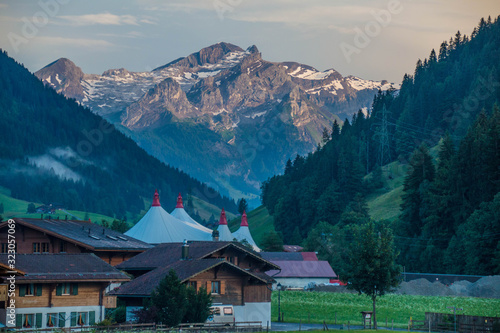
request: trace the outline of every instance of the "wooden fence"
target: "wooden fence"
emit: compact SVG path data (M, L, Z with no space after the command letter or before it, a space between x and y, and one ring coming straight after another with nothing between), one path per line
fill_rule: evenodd
M243 322L221 323L203 323L181 324L176 327L168 327L165 325L159 325L154 323L136 324L120 324L105 326L94 325L90 326L82 326L58 328L51 328L41 329L37 328L25 329L16 329L16 332L30 333L55 332L60 333L83 332L121 332L125 331L129 332L138 331L165 332L178 332L187 331L191 333L194 333L202 331L207 332L258 332L264 329L261 322Z

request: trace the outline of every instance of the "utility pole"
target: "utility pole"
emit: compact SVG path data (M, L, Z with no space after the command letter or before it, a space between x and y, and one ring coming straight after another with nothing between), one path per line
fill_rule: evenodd
M446 308L451 309L452 309L454 314L454 331L455 333L457 332L456 321L456 311L463 311L463 308L457 308L456 306L450 307L450 306Z
M384 104L382 111L382 122L380 131L380 139L379 164L381 167L391 161L391 157L389 137L387 114L388 113L386 108Z

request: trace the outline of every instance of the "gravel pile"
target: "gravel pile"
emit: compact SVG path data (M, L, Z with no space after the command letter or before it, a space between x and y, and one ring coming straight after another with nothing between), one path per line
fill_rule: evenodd
M471 297L494 298L500 298L500 276L490 276L479 279L475 284L468 281L458 281L449 286L447 286L437 281L432 283L425 279L418 279L407 282L402 282L398 289L394 292L397 294L419 295L428 296L456 296Z
M448 296L452 296L455 295L451 289L444 285L440 282L430 282L426 279L421 278L407 282L402 282L399 288L395 293L397 294L418 295Z
M434 282L430 282L426 279L423 278L401 283L399 287L394 293L397 294L418 295L427 296L455 296L470 297L493 298L500 298L500 275L496 276L492 276L484 277L473 283L464 280L455 282L449 286L445 285L438 281ZM322 285L317 285L314 289L315 291L336 292L353 292L342 286Z

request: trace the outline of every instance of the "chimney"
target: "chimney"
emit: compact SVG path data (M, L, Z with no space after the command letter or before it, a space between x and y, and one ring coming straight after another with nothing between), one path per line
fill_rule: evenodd
M212 240L215 241L219 241L219 231L217 230L213 230L212 235Z
M184 240L182 247L181 254L181 260L187 260L189 256L189 246L187 242L187 240Z

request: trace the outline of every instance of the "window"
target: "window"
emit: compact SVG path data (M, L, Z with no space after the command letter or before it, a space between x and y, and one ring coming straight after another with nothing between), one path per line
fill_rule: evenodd
M71 287L70 283L63 283L62 286L62 295L70 295L71 293Z
M197 282L195 281L189 281L188 284L188 286L194 288L192 289L197 290Z
M59 245L59 253L66 253L67 251L67 243L62 241L61 241Z
M26 285L25 286L25 296L34 296L35 290L34 292L35 287L34 289L34 284L28 284Z
M211 293L214 294L220 294L220 281L212 281L211 284Z
M87 313L85 312L78 312L77 317L77 325L82 326L87 324Z
M1 243L1 251L0 253L8 253L9 250L14 250L15 253L17 253L17 243L13 244L12 242L10 245L7 243Z
M95 311L91 311L89 312L71 312L71 321L70 326L74 327L75 326L94 325L95 323Z
M41 243L42 253L49 253L49 243Z
M59 314L57 313L48 313L47 316L46 326L49 327L56 327L58 326L58 322Z
M40 243L33 243L33 253L40 253Z
M23 315L22 327L25 328L32 328L34 325L34 314L23 314L22 317Z
M76 283L61 283L57 285L56 290L56 296L73 295L78 295L78 284Z
M23 284L19 286L19 297L32 296L41 296L42 294L42 285L40 284L36 284L30 283L32 284Z

